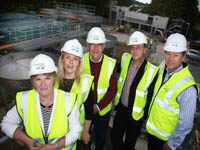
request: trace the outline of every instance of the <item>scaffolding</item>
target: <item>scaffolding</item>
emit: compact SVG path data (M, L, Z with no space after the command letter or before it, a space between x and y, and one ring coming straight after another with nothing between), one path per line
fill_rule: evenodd
M16 19L16 18L13 20L9 20L1 22L0 23L0 45L8 44L11 43L15 43L17 42L30 40L42 37L48 37L65 34L68 32L74 31L78 31L83 30L84 26L84 23L80 23L80 21L69 21L71 22L58 21L54 19L50 19L42 18L34 17L36 18L30 18L32 19L27 18L23 20Z
M95 11L96 7L94 6L85 5L70 3L62 2L58 2L58 4L59 10L64 11L68 10L69 11L74 12L78 12L82 14L84 14L95 15Z
M35 39L30 41L26 41L22 43L17 44L12 48L18 51L31 51L39 49L43 49L51 47L57 44L62 43L62 46L67 40L75 38L79 38L87 35L87 31L78 31L74 32L69 32L68 34L62 35L46 38ZM60 49L59 50L60 52Z

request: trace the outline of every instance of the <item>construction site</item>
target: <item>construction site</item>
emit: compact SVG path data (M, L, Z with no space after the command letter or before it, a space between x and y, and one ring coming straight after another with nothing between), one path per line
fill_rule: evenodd
M29 79L28 71L30 62L33 57L41 53L49 55L55 62L58 66L58 59L60 55L60 50L66 41L72 39L78 39L82 45L85 53L88 51L87 46L86 39L88 31L93 27L97 26L102 28L104 30L106 37L106 46L104 53L109 56L117 59L117 63L120 63L120 59L123 52L130 52L127 43L132 32L137 31L142 31L146 36L151 37L153 42L146 55L147 59L155 65L159 66L164 61L164 53L163 48L166 38L172 33L181 33L187 36L190 24L180 19L174 19L169 21L169 17L153 16L135 11L130 11L130 7L113 6L110 10L109 19L105 22L104 18L95 14L95 7L93 6L59 2L57 9L50 9L44 8L38 13L31 11L25 14L21 13L12 13L0 14L0 95L0 122L6 113L15 103L15 97L17 92L31 89L32 85ZM198 111L195 116L195 120L193 130L190 132L180 148L180 150L200 150L200 114ZM1 132L0 133L0 150L21 150L27 148L22 144L14 141ZM187 59L185 61L189 64L191 73L200 88L200 61L196 61ZM147 150L147 133L144 127L136 144L136 149L141 150ZM115 112L113 109L109 124L111 130L115 113ZM105 150L112 150L112 148L109 139L105 146Z

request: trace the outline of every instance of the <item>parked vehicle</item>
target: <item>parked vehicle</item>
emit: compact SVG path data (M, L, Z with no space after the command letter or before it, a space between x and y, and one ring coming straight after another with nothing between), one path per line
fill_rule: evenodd
M200 50L193 49L189 49L188 53L187 51L187 56L190 60L191 59L195 60L200 61Z

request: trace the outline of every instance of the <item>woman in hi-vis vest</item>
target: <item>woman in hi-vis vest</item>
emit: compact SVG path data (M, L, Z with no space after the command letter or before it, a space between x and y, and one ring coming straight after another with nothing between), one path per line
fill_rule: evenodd
M66 41L61 50L61 55L59 59L58 72L58 82L60 84L56 86L67 92L73 93L77 94L77 109L80 113L80 120L82 128L82 132L77 143L77 149L80 150L80 147L86 147L87 150L88 145L87 145L90 140L89 130L91 122L93 109L93 98L92 91L91 89L94 77L91 75L86 74L82 72L82 62L83 50L82 46L77 39ZM76 149L75 145L73 149L73 150Z
M79 118L79 113L76 108L76 94L73 94L54 88L54 86L56 79L56 73L57 69L53 60L48 56L43 54L39 54L33 58L30 64L30 68L29 72L30 78L34 88L28 91L18 92L16 96L16 104L6 115L3 119L1 124L2 130L8 136L16 140L23 142L27 146L29 150L55 150L59 149L66 150L70 150L80 135L81 129ZM22 130L21 123L23 123L25 130Z

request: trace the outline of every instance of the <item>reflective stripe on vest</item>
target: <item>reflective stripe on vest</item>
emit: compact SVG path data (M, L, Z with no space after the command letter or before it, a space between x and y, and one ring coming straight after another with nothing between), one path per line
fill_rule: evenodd
M126 59L130 54L126 53L125 54L122 60L121 64L121 68L123 68L124 63Z
M136 90L136 95L140 96L141 97L145 97L147 95L148 91L147 91L149 86L151 83L151 81L153 77L155 69L155 66L151 64L150 67L147 77L145 87L144 93L143 91ZM132 111L134 112L138 112L139 113L143 111L143 108L138 108L140 107L133 106L133 110Z
M23 120L25 126L26 124L26 120L27 108L27 104L28 92L27 91L22 93L21 102L21 108L23 115Z
M17 109L20 115L23 120L25 126L26 132L30 138L31 136L33 140L38 143L43 144L45 143L43 137L43 135L39 119L37 119L38 117L36 106L36 102L35 97L36 99L36 94L35 90L29 90L31 91L21 92L17 93L17 98L16 96L17 104ZM58 89L57 98L60 100L57 100L54 107L55 107L54 115L54 119L52 121L49 125L51 125L51 127L49 127L50 131L48 139L48 143L54 143L56 142L66 134L63 133L66 128L68 131L68 127L67 119L61 119L63 118L58 111L58 110L61 112L60 109L57 108L58 104L60 107L63 103L61 102L65 102L65 104L64 106L66 114L64 114L65 118L70 114L74 106L75 100L75 94L64 93L63 91L59 90ZM54 127L58 126L58 124L60 124L67 125L65 128L63 128L55 129ZM31 113L31 118L27 116L32 112L34 113L32 115ZM52 138L52 135L57 135L56 138ZM62 133L63 134L59 136L61 137L58 137L58 133ZM70 145L69 147L65 148L62 149L69 150ZM55 117L57 116L58 118L58 114L60 119L56 119ZM30 132L27 130L31 129L34 130ZM28 133L37 133L32 135ZM58 120L58 122L55 122L55 120ZM63 97L65 99L60 99ZM34 126L33 124L32 120L33 122L34 120ZM40 135L35 135L39 133ZM56 134L52 133L55 132L56 132ZM26 121L29 120L28 122ZM38 131L39 128L39 132Z
M78 106L78 110L80 111L81 114L81 112L84 108L83 104L86 100L91 86L91 82L93 82L88 80L93 80L93 77L86 74L82 74L80 78L80 85L78 85L78 83L76 81L74 82L72 87L70 91L70 92L75 93L78 95L77 99L78 103L77 108Z
M151 134L162 140L167 141L169 137L173 132L176 127L178 121L179 115L179 105L176 100L178 95L187 88L194 85L198 88L194 81L192 76L187 66L179 71L174 73L169 80L162 84L164 69L162 68L155 85L153 98L155 101L154 103L152 102L151 110L146 126L147 131ZM154 94L156 93L157 95Z
M144 72L137 86L135 93L135 97L133 97L134 101L133 107L132 110L132 117L136 120L142 119L144 112L143 108L144 109L146 102L146 98L148 91L147 91L156 74L158 70L158 68L147 61L145 65ZM115 105L117 105L120 99L121 95L123 91L124 86L127 76L129 67L131 67L130 65L132 57L132 55L127 53L124 53L122 57L121 65L122 63L121 70L122 68L118 82L118 90L117 94L115 98Z
M122 55L121 62L121 71L118 81L117 85L118 87L117 93L115 97L115 106L119 103L120 95L121 97L121 92L122 92L125 81L127 74L128 70L128 66L125 65L129 65L132 57L129 53L125 53ZM126 64L125 62L126 60ZM124 80L123 78L124 76Z
M171 135L169 134L164 132L159 130L160 129L158 129L152 124L151 123L148 119L147 124L152 130L153 130L164 137L168 137L167 138Z
M114 69L115 68L116 60L109 57L105 55L103 55L103 60L101 68L97 85L97 103L99 103L108 90L109 86L109 82ZM90 63L89 53L86 53L83 58L84 64L84 73L91 74ZM106 107L99 112L99 115L103 116L104 115L111 110L111 101Z
M80 117L81 119L81 114L85 114L84 108L84 102L85 102L87 98L91 87L93 82L94 77L92 75L84 74L84 73L80 75L80 85L76 82L78 81L74 81L72 87L70 91L70 93L74 93L77 94L77 108L80 113ZM56 89L57 88L59 88L59 84L57 81L55 84ZM84 125L84 119L82 119L81 124ZM85 119L85 115L83 116Z
M108 67L108 79L110 80L114 67L113 64L112 59L108 57L107 60L108 58L108 63L107 61ZM101 94L104 94L105 96L106 91L107 93L108 88L104 88L102 89L97 89L98 96ZM98 97L98 101L99 102L101 98ZM101 68L100 75L102 71L102 70Z
M164 101L163 102L157 97L156 96L155 100L158 104L160 107L167 109L167 110L172 112L176 114L179 114L179 109L178 109L168 106L170 99L174 91L181 86L181 85L190 80L192 80L192 78L190 77L186 77L182 79L169 91L168 92L165 97ZM155 92L154 95L155 97Z
M88 76L84 76L83 81L82 94L81 106L80 106L79 110L80 114L82 112L84 108L84 104L82 103L84 103L86 99L86 95L88 90L88 83L89 77Z
M93 81L94 77L91 75L86 74L82 73L80 76L80 85L78 84L76 80L73 83L72 87L70 91L70 93L74 93L77 94L77 109L80 113L80 123L82 127L82 131L79 137L80 141L81 139L81 137L84 130L85 116L85 111L84 104L86 100L88 97L90 90L90 89L92 86ZM57 82L56 85L57 89L59 86L59 85ZM73 149L76 149L76 145L75 143Z
M77 108L80 113L80 123L82 127L82 129L81 133L79 137L79 139L80 141L84 130L85 118L85 111L84 104L86 100L88 97L90 90L90 89L92 86L93 81L94 77L90 75L86 74L81 74L80 79L80 84L79 86L77 82L74 82L70 92L73 92L77 94L78 95L77 100ZM73 149L75 149L76 145L74 145Z
M123 68L124 63L126 59L130 54L129 53L125 53L122 59L121 64L121 68ZM120 76L118 80L121 84L123 81L122 77ZM120 98L120 94L118 90L116 95L119 99Z
M136 95L138 95L142 97L145 97L143 96L147 94L147 90L151 82L151 80L153 76L153 74L155 70L155 65L154 67L151 63L150 68L147 76L147 80L145 86L145 91L143 92L144 91L140 91L136 90Z
M144 114L144 108L146 104L147 95L148 93L148 89L156 74L158 70L158 67L156 67L147 61L147 64L145 66L144 73L137 86L135 97L135 98L132 111L132 117L136 120L138 120L142 118Z

